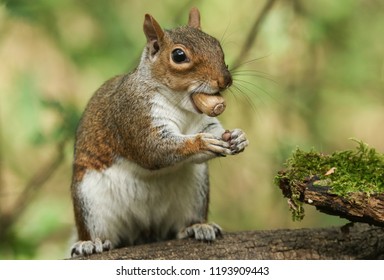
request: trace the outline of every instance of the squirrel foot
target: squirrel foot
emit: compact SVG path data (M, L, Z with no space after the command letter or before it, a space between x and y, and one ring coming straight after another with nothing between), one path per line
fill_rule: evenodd
M222 230L220 226L214 223L197 223L187 227L178 233L177 237L180 239L188 238L189 237L197 239L195 240L210 242L216 240L217 238L222 236Z
M101 253L101 252L110 250L112 247L111 241L110 243L109 239L102 242L100 238L97 238L93 241L90 240L86 241L79 241L74 244L71 248L71 257L78 256L87 256L96 253Z

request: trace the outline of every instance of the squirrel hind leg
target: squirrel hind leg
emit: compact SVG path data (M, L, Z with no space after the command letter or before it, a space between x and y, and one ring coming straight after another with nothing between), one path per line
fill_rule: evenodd
M112 243L108 240L101 241L100 237L95 239L96 240L78 241L71 247L71 257L88 256L97 253L101 253L105 251L109 251L112 247Z
M211 242L222 236L222 230L220 226L214 223L197 223L185 228L178 233L177 237L178 239L193 238L200 241Z

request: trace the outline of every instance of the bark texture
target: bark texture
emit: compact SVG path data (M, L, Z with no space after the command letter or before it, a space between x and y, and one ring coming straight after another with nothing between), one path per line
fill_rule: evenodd
M141 245L118 249L80 259L89 259L120 260L131 259L135 260L152 259L186 259L190 260L201 259L266 259L270 260L293 259L308 259L312 260L329 259L349 260L354 259L384 259L384 228L362 224L354 224L349 226L318 229L270 230L228 233L215 242L208 244L189 239L185 240L173 240L164 242Z

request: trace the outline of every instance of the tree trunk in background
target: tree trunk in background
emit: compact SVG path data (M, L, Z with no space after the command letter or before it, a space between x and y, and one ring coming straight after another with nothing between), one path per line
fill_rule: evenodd
M384 259L384 228L360 224L352 224L342 227L337 227L318 229L272 230L227 233L220 239L210 244L202 243L192 239L184 240L173 240L165 242L155 243L136 246L114 250L100 254L96 254L84 259L102 259L106 260L121 259L133 259L137 260L148 259L187 259L191 260L198 259L266 259L270 260L289 259L309 259L313 260L328 259L350 260L355 259Z

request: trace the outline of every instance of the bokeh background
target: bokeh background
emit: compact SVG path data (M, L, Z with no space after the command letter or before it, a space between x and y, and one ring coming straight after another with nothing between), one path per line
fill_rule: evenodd
M295 148L309 149L314 148L325 153L345 149L354 149L355 144L347 139L355 137L384 152L384 2L380 0L281 0L271 1L241 0L180 1L120 0L101 1L85 0L0 0L0 259L60 259L67 256L73 224L72 209L69 192L74 133L81 112L94 91L106 80L114 75L130 71L135 67L145 42L142 26L144 13L151 13L165 29L186 23L189 8L196 5L201 11L203 30L219 39L224 49L228 66L241 64L234 72L235 84L227 95L227 110L220 118L225 128L242 128L248 135L251 145L242 155L211 161L211 179L212 187L210 217L228 231L331 226L345 224L345 220L319 213L307 206L303 222L292 222L286 200L273 182L274 177ZM255 40L245 48L245 42L251 34Z

